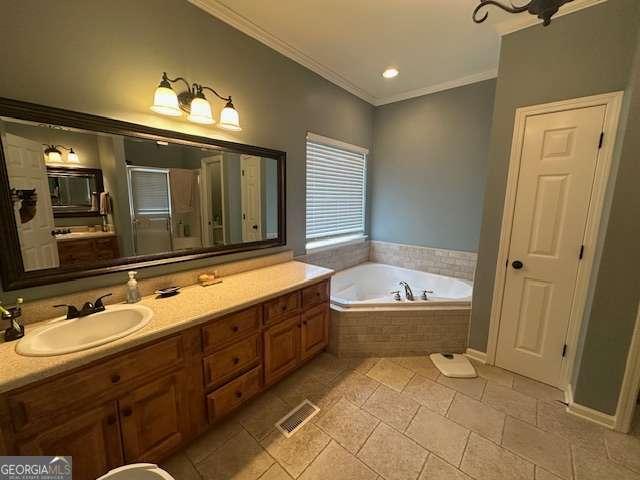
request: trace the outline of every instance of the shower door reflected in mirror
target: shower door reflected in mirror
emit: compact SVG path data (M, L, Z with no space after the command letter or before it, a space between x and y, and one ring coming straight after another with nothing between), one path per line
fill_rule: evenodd
M59 269L70 271L113 265L126 270L125 265L189 255L209 256L207 252L247 250L241 245L272 246L282 244L284 219L280 202L284 195L284 154L276 158L254 154L266 150L255 147L235 150L213 144L164 140L133 135L115 134L0 116L3 158L12 199L23 273ZM51 144L71 147L77 155L72 165L63 155L53 156L57 163L50 163L45 151ZM29 202L18 199L19 193L35 191L35 215L31 219L22 214Z

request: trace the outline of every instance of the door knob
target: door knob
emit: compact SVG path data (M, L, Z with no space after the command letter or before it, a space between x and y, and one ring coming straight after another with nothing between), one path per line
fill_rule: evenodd
M512 262L512 267L515 269L521 269L523 268L523 264L521 261L517 260L516 260Z
M252 228L256 230L258 229L258 226L257 225L253 225Z

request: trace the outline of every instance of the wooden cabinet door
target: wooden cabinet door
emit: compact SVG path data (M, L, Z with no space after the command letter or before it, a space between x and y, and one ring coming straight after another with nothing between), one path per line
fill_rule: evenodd
M264 358L265 384L268 385L273 383L289 372L296 368L300 360L300 326L301 316L297 315L267 329L264 333Z
M325 303L312 308L303 313L301 333L301 358L304 360L314 355L326 347L328 343L329 327L329 305Z
M121 424L125 463L140 462L148 462L153 463L163 458L177 446L183 440L183 426L187 424L186 409L182 408L184 386L182 374L178 372L137 388L118 401Z
M118 423L118 416L115 402L111 402L79 415L64 423L38 434L28 441L18 444L19 455L43 455L72 456L73 480L93 480L123 463L122 448Z

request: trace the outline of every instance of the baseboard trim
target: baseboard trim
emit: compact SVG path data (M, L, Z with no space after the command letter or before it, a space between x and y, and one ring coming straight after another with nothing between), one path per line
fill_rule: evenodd
M571 401L567 407L567 412L578 417L585 419L609 429L614 429L616 424L616 416L609 415Z
M485 352L478 351L470 348L467 348L465 354L467 357L483 364L486 364L487 360L487 356Z

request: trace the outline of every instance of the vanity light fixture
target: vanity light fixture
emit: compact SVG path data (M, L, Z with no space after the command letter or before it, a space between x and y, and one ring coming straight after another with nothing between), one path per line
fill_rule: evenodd
M193 122L203 124L211 124L215 123L213 116L211 105L205 96L203 91L207 90L226 103L220 114L220 127L231 131L240 131L239 115L232 102L231 96L223 97L212 88L195 83L190 84L184 77L169 78L163 71L162 79L155 92L153 105L150 110L164 115L175 116L181 116L183 111L188 114L187 119ZM172 89L172 83L181 82L185 84L186 89L178 94Z
M46 163L62 163L62 153L59 149L63 149L68 151L67 160L68 163L79 164L80 161L78 156L72 147L66 147L62 145L52 145L44 144L42 145L48 147L44 150L44 154L46 159Z
M44 152L45 157L47 163L62 163L62 155L59 149L58 149L53 145L48 145Z
M395 77L399 74L399 70L395 68L391 67L389 67L383 72L382 76L385 78L390 79Z
M543 21L543 25L547 26L551 23L551 19L563 5L574 0L531 0L526 4L521 6L509 5L505 5L495 0L480 0L480 4L476 6L473 12L473 19L475 23L482 23L488 18L488 11L481 17L478 16L480 10L487 6L492 5L510 13L515 14L527 11L531 14L535 15Z

